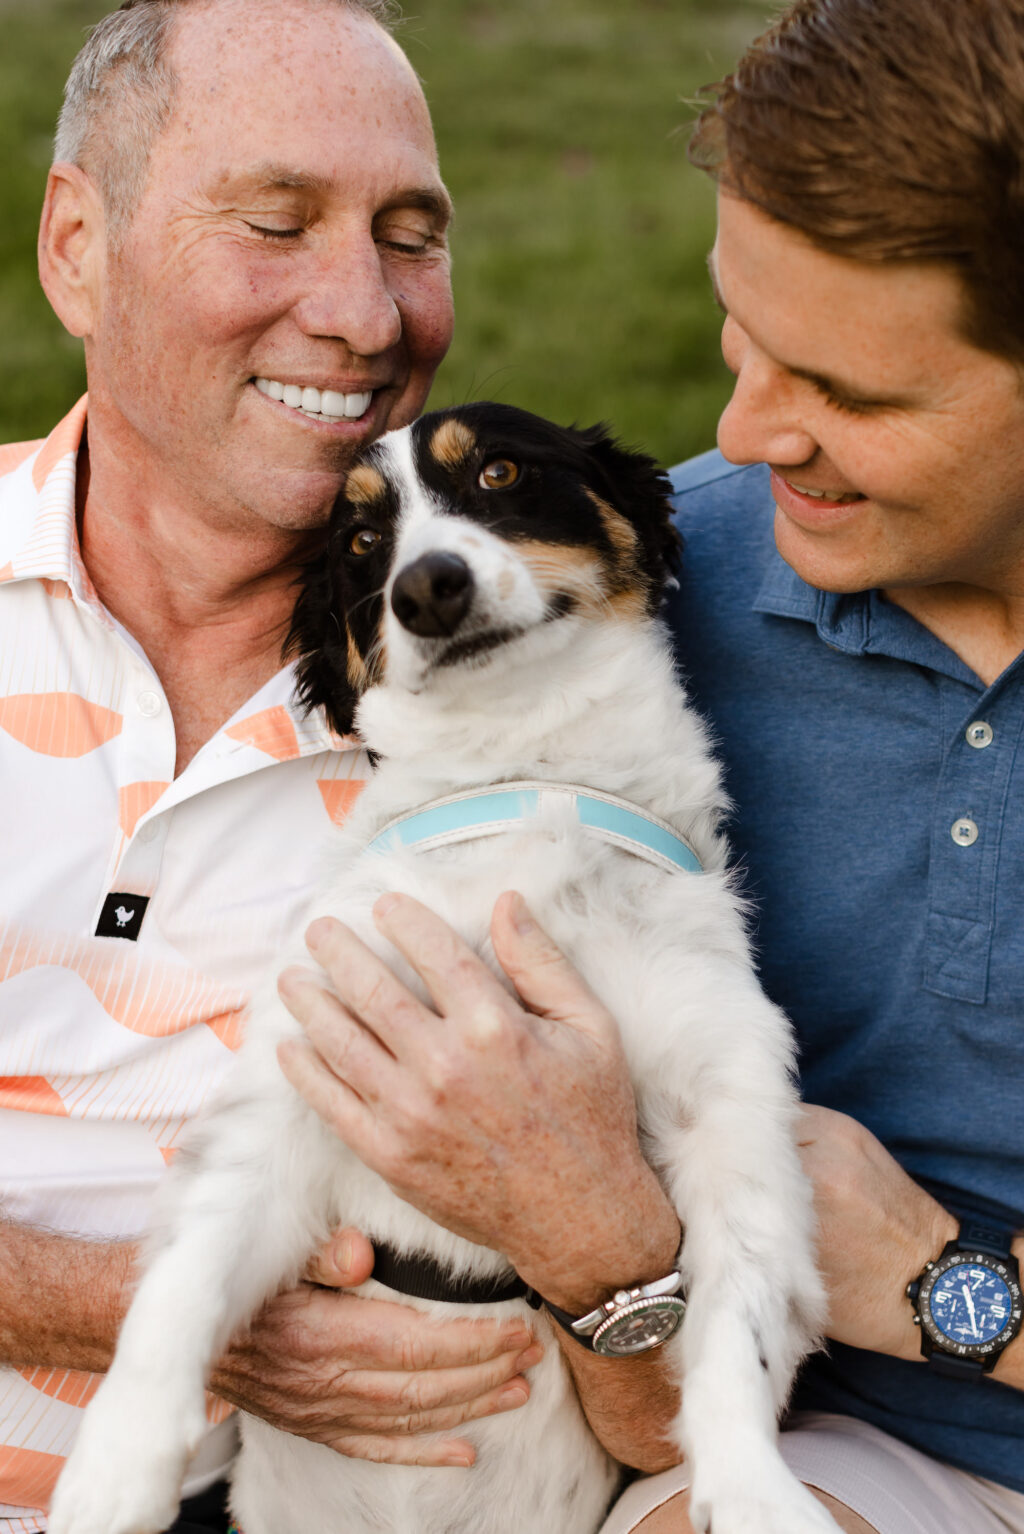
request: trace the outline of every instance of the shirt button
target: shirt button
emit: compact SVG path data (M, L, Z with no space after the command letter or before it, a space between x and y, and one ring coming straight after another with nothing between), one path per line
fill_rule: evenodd
M146 844L150 843L158 836L160 828L159 821L155 819L145 823L138 831L136 838L139 842Z
M136 702L138 710L143 716L151 718L159 714L163 706L160 696L155 691L147 690L140 693L137 697Z
M969 846L977 841L979 834L979 828L971 818L963 817L955 821L951 829L951 836L956 843L961 846Z
M990 725L986 722L978 720L971 723L966 730L966 740L973 748L982 749L991 744L994 738L994 733Z

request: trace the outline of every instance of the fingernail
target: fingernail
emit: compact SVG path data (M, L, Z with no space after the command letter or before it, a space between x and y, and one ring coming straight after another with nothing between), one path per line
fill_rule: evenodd
M374 906L374 911L377 916L387 916L399 903L399 898L397 894L390 892L379 897Z
M333 1251L333 1258L335 1265L339 1272L346 1274L351 1267L354 1256L354 1244L351 1238L345 1237L335 1244Z
M544 1350L539 1344L535 1343L518 1357L516 1364L517 1370L521 1372L537 1364L544 1357Z
M534 1340L532 1335L526 1328L519 1328L503 1337L504 1350L510 1352L530 1347Z
M528 935L536 930L536 925L522 895L515 891L515 898L513 903L512 914L513 922L517 930L523 935Z
M443 1465L459 1468L471 1468L474 1462L474 1457L471 1451L465 1448L445 1451L442 1461Z
M307 947L314 952L323 944L326 939L329 929L329 924L327 920L321 919L316 921L307 929L306 936Z
M497 1401L497 1408L502 1411L515 1409L525 1404L529 1397L529 1392L525 1385L520 1384L508 1387L499 1394Z

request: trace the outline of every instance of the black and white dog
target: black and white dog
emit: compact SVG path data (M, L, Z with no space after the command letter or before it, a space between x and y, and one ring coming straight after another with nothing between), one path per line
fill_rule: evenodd
M721 785L702 724L687 707L656 615L676 549L664 478L650 460L621 449L601 430L565 430L511 407L478 404L429 415L371 446L351 473L331 523L328 553L300 596L294 634L305 701L324 706L339 733L354 725L380 764L341 836L336 873L309 913L337 915L377 952L386 950L369 913L383 891L405 891L440 913L489 963L488 920L497 895L512 883L620 1023L646 1151L681 1215L686 1319L670 1343L684 1384L676 1437L693 1467L692 1519L715 1534L826 1534L835 1524L783 1465L774 1426L796 1367L823 1324L823 1295L814 1262L811 1201L795 1151L791 1037L786 1021L758 990L740 912L725 871ZM296 1283L311 1253L339 1226L352 1223L394 1251L425 1254L456 1276L508 1277L508 1261L433 1224L357 1160L281 1077L274 1049L299 1031L269 984L256 1003L229 1087L169 1174L157 1238L115 1355L56 1491L49 1534L154 1534L173 1519L186 1460L204 1428L203 1378L230 1336L281 1286ZM367 1464L246 1417L233 1491L234 1515L247 1534L594 1534L616 1486L617 1471L587 1427L555 1341L550 1339L524 1408L460 1428L478 1450L472 1471ZM506 791L522 808L496 834L448 835L444 813L425 842L411 845L388 823L474 791ZM492 1306L544 1330L548 1319L514 1298ZM677 871L671 849L688 845L704 872ZM580 803L597 804L606 835L587 824ZM371 1279L364 1292L397 1298Z

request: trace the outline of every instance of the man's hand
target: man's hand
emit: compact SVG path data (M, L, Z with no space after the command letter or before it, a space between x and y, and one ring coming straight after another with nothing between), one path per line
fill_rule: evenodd
M392 1463L469 1467L475 1458L472 1445L452 1433L461 1423L525 1404L530 1390L522 1374L543 1355L521 1322L462 1319L439 1323L406 1306L341 1294L338 1289L363 1282L372 1270L372 1246L357 1231L341 1231L310 1264L305 1284L272 1300L245 1333L236 1338L214 1371L210 1386L217 1394L283 1430L325 1444L348 1456Z
M838 1342L911 1360L921 1360L920 1334L904 1289L957 1233L958 1221L912 1180L872 1133L848 1116L819 1106L804 1106L798 1135L805 1172L813 1183L819 1227L818 1257L829 1297L828 1335Z
M535 924L520 897L510 892L497 901L491 926L495 954L520 995L521 1002L443 921L411 898L386 895L374 907L377 927L420 976L434 1005L423 1004L350 930L329 918L313 923L306 941L331 980L334 996L304 970L287 970L280 983L281 995L306 1032L306 1040L280 1047L283 1072L335 1132L404 1199L450 1230L507 1255L525 1281L566 1310L588 1309L621 1284L668 1271L679 1241L678 1222L639 1149L634 1098L615 1022L554 944Z

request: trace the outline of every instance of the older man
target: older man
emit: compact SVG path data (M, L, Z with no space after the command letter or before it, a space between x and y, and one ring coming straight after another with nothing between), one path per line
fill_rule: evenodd
M45 442L4 449L0 482L0 775L7 786L0 948L0 1360L0 1530L44 1530L48 1497L94 1381L110 1357L151 1192L180 1130L227 1065L248 990L312 889L327 821L343 819L368 769L363 753L296 708L281 657L298 563L309 554L356 450L418 414L452 331L446 228L450 211L420 86L368 0L134 0L95 30L70 78L40 233L41 280L60 319L85 345L90 395ZM663 1277L678 1250L679 1225L641 1156L614 1026L514 904L502 909L495 942L529 1004L567 1023L552 1042L481 968L469 985L459 947L426 913L405 904L387 919L396 942L454 974L451 1043L478 1002L505 1009L507 1057L465 1105L514 1156L519 1176L498 1195L482 1166L464 1167L484 1236L522 1254L530 1280L557 1305L585 1311L620 1285ZM217 1370L217 1394L349 1455L469 1467L473 1449L454 1431L465 1419L522 1405L536 1348L522 1326L466 1322L435 1328L407 1309L307 1286L281 1297ZM578 1350L579 1385L596 1428L620 1457L652 1470L672 1460L658 1433L675 1400L656 1359L615 1366ZM201 1499L231 1459L231 1426L211 1399L211 1427L185 1491ZM322 1285L361 1281L373 1256L354 1231L340 1235L314 1270ZM186 1508L182 1526L224 1528L223 1510L206 1502ZM542 1148L528 1129L541 1079L551 1135ZM449 1104L434 1144L465 1128ZM330 964L343 938L329 930L320 952ZM449 1180L435 1163L432 1186L442 1200Z

